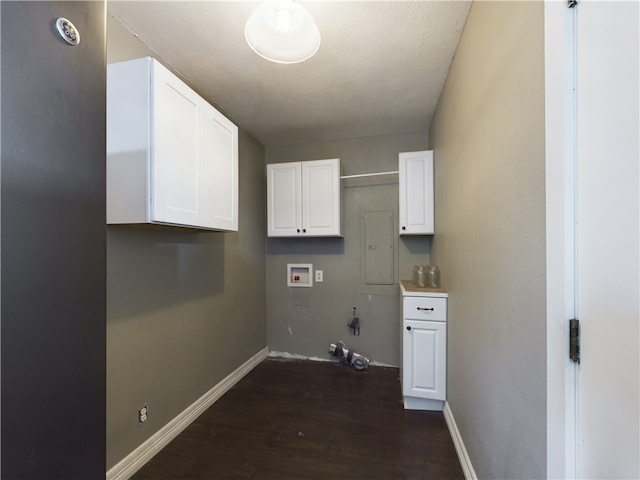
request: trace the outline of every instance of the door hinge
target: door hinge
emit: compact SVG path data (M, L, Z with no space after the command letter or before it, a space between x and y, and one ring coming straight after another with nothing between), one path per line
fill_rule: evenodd
M578 1L579 0L567 0L568 6L568 8L573 8L577 5Z
M579 320L575 319L571 319L569 322L569 354L570 360L580 365L580 329Z

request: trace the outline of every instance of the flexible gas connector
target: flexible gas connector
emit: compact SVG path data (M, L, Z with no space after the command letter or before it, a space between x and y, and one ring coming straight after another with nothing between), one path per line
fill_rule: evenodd
M335 343L330 344L329 349L329 353L339 358L341 362L354 366L356 369L360 370L367 369L369 365L369 359L359 354L352 351L348 350L343 342L339 341Z

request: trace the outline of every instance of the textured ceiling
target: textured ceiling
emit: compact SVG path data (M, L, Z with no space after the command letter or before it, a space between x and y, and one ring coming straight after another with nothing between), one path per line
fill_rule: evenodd
M185 78L202 95L217 106L236 123L265 145L277 145L387 134L427 131L468 13L471 1L299 1L314 17L322 35L322 42L318 53L306 62L289 65L271 63L254 54L244 40L244 25L258 2L230 1L109 1L109 12Z

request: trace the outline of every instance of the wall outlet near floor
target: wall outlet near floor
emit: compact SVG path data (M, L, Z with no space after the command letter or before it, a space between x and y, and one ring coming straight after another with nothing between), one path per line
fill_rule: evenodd
M315 281L318 282L323 282L323 271L321 270L316 270L315 273Z
M138 424L141 425L147 420L148 416L148 408L147 404L143 404L145 405L139 409L138 412Z

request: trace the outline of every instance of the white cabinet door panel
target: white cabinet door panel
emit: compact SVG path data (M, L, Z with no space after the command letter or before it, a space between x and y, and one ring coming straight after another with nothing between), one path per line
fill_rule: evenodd
M446 400L446 322L419 321L405 320L403 326L403 395L406 396L442 400Z
M237 127L213 108L207 104L201 113L200 132L202 144L199 154L204 171L202 180L206 209L203 220L207 227L233 231L238 229L238 153L237 144L234 140L237 136Z
M340 222L339 164L337 160L314 161L302 162L302 204L303 232L311 236L338 235L340 231Z
M301 164L296 162L281 164L267 165L268 213L268 236L297 236L301 228Z
M418 152L403 152L399 154L399 219L401 235L416 234L434 234L434 188L433 165L433 151L420 151Z
M154 82L154 100L153 113L154 144L152 169L153 179L152 199L153 211L152 220L169 223L198 225L200 218L198 150L198 97L187 87L163 69L155 69Z

